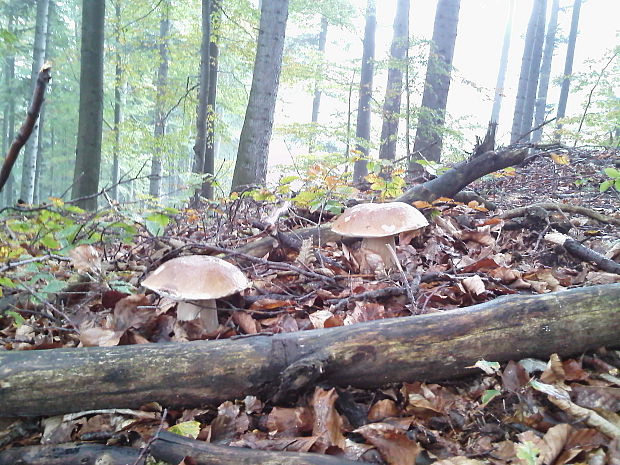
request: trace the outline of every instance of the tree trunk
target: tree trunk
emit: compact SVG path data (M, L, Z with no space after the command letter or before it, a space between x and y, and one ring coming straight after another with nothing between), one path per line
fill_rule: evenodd
M356 136L357 140L356 147L357 156L359 159L355 161L353 174L354 182L360 183L368 173L367 166L367 160L369 157L371 124L371 106L373 86L375 45L376 25L376 0L368 0L367 5L365 23L365 29L363 43L363 54L362 58L356 130Z
M119 202L119 193L118 184L120 180L120 155L121 135L122 113L123 99L122 101L123 89L123 73L121 49L121 24L122 16L121 1L117 0L115 4L115 18L114 33L116 50L115 51L115 71L114 94L114 118L113 129L114 133L113 154L113 160L111 177L112 181L111 198Z
M532 127L532 123L540 73L540 68L545 32L546 6L547 0L535 0L536 22L529 73L527 88L520 131L524 135L521 142L529 142L530 138L530 131Z
M513 17L514 15L515 0L510 0L510 3L508 7L508 14L505 28L499 68L495 91L494 101L490 123L498 125L502 101L504 93L504 87L507 68L509 50L511 41Z
M219 41L219 31L215 30L210 44L209 87L207 103L208 107L207 130L206 138L205 161L203 174L209 175L209 178L203 181L202 190L202 196L208 199L213 199L214 195L213 182L215 178L215 169L216 147L215 140L216 106L219 58L219 47L217 42ZM220 25L221 9L216 3L212 12L212 23L215 25Z
M388 71L388 75L385 98L383 108L383 120L379 155L380 159L394 160L396 156L396 149L400 116L403 74L403 67L406 66L405 60L409 44L409 18L410 0L398 0L393 27L393 38L390 53L390 65Z
M334 328L221 340L90 348L0 352L0 416L52 415L102 408L135 408L150 402L157 402L166 407L197 407L253 395L279 402L289 401L318 383L340 387L378 388L387 384L420 380L434 381L472 373L471 365L482 358L498 362L529 357L545 358L553 353L568 356L605 345L617 344L620 331L620 284L581 288L540 295L518 295L503 297L467 308L417 316L381 320Z
M551 71L551 66L555 47L559 4L559 0L553 0L546 36L542 62L540 72L540 79L538 89L538 93L535 105L535 115L533 127L537 128L543 124L545 116L547 95ZM533 132L532 137L532 142L539 142L541 138L543 129L541 127Z
M562 126L561 119L565 117L568 96L570 85L570 79L572 72L572 68L575 48L578 31L578 25L582 0L574 0L573 11L567 49L566 58L560 95L558 104L557 115L558 122L557 125L556 138L559 142L561 138L561 128Z
M281 68L289 0L271 0L262 4L256 55L254 66L252 84L242 130L240 136L238 151L232 183L232 191L247 185L264 185L266 180L269 146L273 128L274 114Z
M2 154L3 158L7 154L9 145L13 141L15 134L15 93L13 88L15 81L15 57L11 54L5 58L4 64L6 100L3 113L3 133ZM15 203L14 194L14 176L11 172L3 189L4 195L4 202L7 207ZM15 19L12 10L13 4L8 4L8 22L7 29L10 33L14 33L14 23Z
M197 174L201 175L204 173L207 132L208 101L210 70L210 48L211 26L211 0L202 0L202 33L200 55L200 71L199 92L197 108L196 131L196 139L194 147L194 161L192 171Z
M442 140L442 135L448 96L453 55L457 31L460 4L460 0L439 0L437 6L431 47L429 54L422 104L419 117L413 152L418 152L424 159L439 162L441 158Z
M96 194L99 189L99 178L101 163L102 126L103 118L103 71L105 2L98 0L83 0L82 17L82 32L80 78L80 93L79 116L76 157L72 195L72 199L84 198L77 203L80 207L90 210L95 210L97 206L97 199Z
M46 40L49 15L49 0L37 0L37 7L34 44L33 51L33 59L31 72L30 91L34 89L38 75L44 63ZM20 198L25 202L29 204L33 203L34 199L36 168L39 128L39 121L37 121L30 137L27 142L24 150Z
M311 122L314 123L318 123L318 119L320 103L322 94L320 84L318 81L318 76L323 76L323 66L321 66L317 73L317 82L315 86L312 109ZM328 19L324 15L321 19L321 27L318 40L318 51L322 58L325 51L328 29Z
M168 51L169 38L170 34L169 3L165 2L162 6L162 18L160 22L159 49L159 67L157 75L157 91L155 107L154 144L154 149L151 162L151 168L149 194L157 199L161 194L162 160L162 153L165 153L164 146L165 143L164 138L166 132L165 95L167 89L169 64Z

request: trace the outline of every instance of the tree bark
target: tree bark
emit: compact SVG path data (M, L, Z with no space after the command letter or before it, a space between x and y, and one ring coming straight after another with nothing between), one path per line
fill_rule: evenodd
M7 93L5 105L3 113L3 128L2 155L6 156L9 146L12 142L15 134L15 97L13 88L15 79L15 58L13 54L9 54L5 59L4 67L5 89ZM5 182L6 189L0 183L0 192L4 191L4 202L7 207L14 204L13 182L14 178L9 169L9 173ZM11 34L15 33L14 28L15 18L13 12L13 3L11 2L7 5L8 21L7 29Z
M84 465L91 464L124 465L130 464L145 465L145 457L137 461L141 450L129 447L118 447L95 444L73 443L70 444L29 446L25 447L16 447L0 452L0 465Z
M32 68L31 71L30 90L33 91L37 84L37 78L44 63L45 51L49 14L49 0L37 0L37 8ZM26 144L24 151L20 197L25 203L32 204L34 199L36 168L39 128L39 121L36 120L30 136Z
M193 407L253 395L272 398L276 402L287 402L318 382L341 387L377 388L386 384L419 380L434 381L472 373L470 366L480 359L499 361L529 357L545 358L554 352L567 357L604 345L618 344L620 329L620 283L538 295L503 297L468 308L418 316L382 320L342 327L273 335L258 335L227 340L40 351L0 352L0 416L52 415L101 408L134 408L149 402L158 402L167 407Z
M266 180L269 146L273 127L275 106L276 102L281 68L289 0L271 0L262 4L260 26L250 94L240 138L232 184L232 191L247 185L264 185Z
M560 140L561 137L560 132L562 126L561 119L565 117L568 96L570 85L570 77L572 73L572 68L576 43L581 4L583 0L574 0L573 11L567 49L563 78L560 95L558 103L557 116L558 123L556 133L556 140Z
M556 39L557 24L559 5L559 0L553 0L546 34L545 43L541 67L537 98L535 105L535 114L533 126L539 128L534 131L532 135L532 142L536 143L540 141L542 134L542 127L545 117L546 106L548 89L551 72L551 66L555 47Z
M439 162L441 158L442 142L442 135L450 83L451 70L457 31L460 4L460 0L439 0L436 11L432 41L427 67L423 97L414 144L413 152L419 152L421 156L427 160Z
M114 103L114 117L113 130L114 134L112 171L111 176L112 181L111 196L113 200L119 201L119 188L118 184L120 180L120 163L121 127L123 116L122 109L123 111L123 71L121 49L121 25L122 15L121 2L117 1L115 5L115 13L114 36L116 49L114 53L115 59Z
M407 55L409 43L409 20L410 0L398 0L393 27L393 38L391 46L390 61L383 111L383 119L379 158L391 160L396 159L396 150L401 103L402 87L404 61Z
M155 106L154 130L153 134L154 138L154 148L151 163L149 194L154 197L159 197L161 193L162 161L162 155L165 151L163 146L166 129L166 118L164 104L168 81L169 60L168 55L168 47L170 31L170 24L169 13L170 5L166 1L162 6L162 17L160 21L159 48L159 67L157 75L157 92Z
M98 0L83 0L82 17L82 30L80 81L80 97L78 130L75 167L72 194L73 199L82 199L77 203L81 207L90 210L95 210L97 206L97 199L96 194L99 189L99 179L101 164L101 155L103 112L103 73L105 2Z
M321 55L322 58L325 51L327 36L329 22L326 16L322 16L321 21L321 27L318 40L318 46L317 50ZM322 94L320 84L317 80L315 86L312 109L311 120L312 123L318 123L318 118L321 98ZM323 75L322 70L322 65L319 71L319 76Z
M368 173L367 166L367 160L369 156L369 151L371 124L371 107L374 70L375 41L376 23L376 0L368 0L366 13L362 60L357 117L356 134L357 141L356 146L356 150L358 159L354 163L353 180L357 183L361 182Z

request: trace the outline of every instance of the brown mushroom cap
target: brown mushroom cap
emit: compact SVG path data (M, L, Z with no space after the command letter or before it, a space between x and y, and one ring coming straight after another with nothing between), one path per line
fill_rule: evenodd
M161 295L177 301L195 300L195 301L215 299L227 296L247 288L249 283L246 277L236 266L216 257L200 255L189 255L180 257L167 261L150 274L142 283L143 286Z
M338 234L349 237L381 237L392 236L405 231L415 230L427 226L428 222L422 213L414 207L404 202L389 202L378 204L372 203L360 204L345 210L332 224L331 229Z

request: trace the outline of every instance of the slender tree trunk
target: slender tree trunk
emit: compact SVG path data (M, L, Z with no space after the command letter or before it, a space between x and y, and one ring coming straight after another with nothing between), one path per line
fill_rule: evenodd
M122 17L121 0L116 0L115 7L115 21L114 32L116 49L115 52L115 72L114 95L114 119L113 128L114 134L112 171L111 175L112 183L111 198L119 202L119 192L118 185L120 178L120 164L119 160L120 156L122 109L123 104L122 97L123 75L121 45L121 23Z
M410 0L398 0L393 27L393 37L390 54L390 65L388 71L388 75L385 98L383 108L383 121L381 137L379 158L384 159L394 160L396 156L396 150L400 113L404 62L406 57L409 44L409 18Z
M560 140L561 137L560 130L562 126L561 119L565 117L568 96L570 85L570 77L572 73L572 68L575 48L578 31L578 25L582 0L574 0L573 11L571 25L568 42L566 58L562 84L561 89L557 112L557 117L558 121L556 135L556 139Z
M286 26L288 15L288 0L271 0L262 4L258 41L251 89L243 127L241 132L237 157L232 184L233 190L246 185L264 185L266 180L269 145L273 127L274 114L280 74Z
M354 171L353 176L356 183L362 182L365 177L368 173L367 164L367 160L369 157L371 122L371 107L374 70L375 43L376 27L376 0L368 0L366 9L365 28L363 43L363 53L361 67L358 107L357 116L356 135L357 141L356 146L356 150L358 158L354 164Z
M442 142L442 135L449 89L453 55L457 32L460 4L460 0L439 0L437 6L431 48L428 62L421 110L413 150L426 159L438 162L441 158Z
M322 94L319 81L319 76L322 76L322 70L323 66L321 66L319 70L317 78L317 82L315 85L314 96L313 100L311 122L316 124L318 121L319 109ZM318 51L322 58L325 51L328 29L328 21L327 17L323 16L321 20L321 27L318 40Z
M548 89L551 71L551 66L555 47L558 15L559 7L559 0L553 0L545 41L543 56L540 73L540 78L537 97L535 107L534 128L538 127L544 122ZM542 134L542 127L533 132L532 137L532 142L536 142L540 141Z
M194 161L192 170L195 174L204 174L207 128L209 79L210 75L210 47L211 25L211 0L202 0L202 33L200 55L200 71L199 92L197 108L196 131L196 139L194 147Z
M512 33L512 27L514 12L515 0L510 0L510 3L508 7L508 14L505 28L499 68L495 91L494 101L490 123L497 125L499 121L499 117L500 113L502 100L504 95L504 87L510 46Z
M157 77L157 92L155 108L154 140L155 145L151 163L151 169L149 194L157 199L161 194L162 161L161 158L163 153L164 137L166 132L165 95L167 89L169 64L168 49L170 30L170 25L169 12L170 6L167 2L162 5L162 18L160 22L159 51L159 67Z
M213 25L215 30L211 35L209 63L209 87L207 99L207 107L208 109L205 160L203 174L209 176L203 180L202 189L202 196L208 199L214 199L214 193L213 182L215 178L215 160L216 156L215 131L215 126L217 118L216 104L217 96L218 71L219 63L219 29L215 29L220 24L221 8L220 4L214 4L211 15Z
M15 81L15 58L12 54L5 57L4 65L5 75L4 75L6 95L6 100L3 113L3 134L2 157L7 153L9 145L14 140L15 116L15 93L13 89ZM14 175L10 173L3 191L4 195L5 205L9 206L15 203L14 194ZM14 16L12 12L13 3L8 4L8 24L7 28L10 33L14 33Z
M76 157L72 198L90 197L77 202L80 207L90 210L95 210L97 206L97 199L96 194L99 189L99 179L101 163L102 126L103 118L103 74L104 40L105 2L100 0L83 0L82 17L81 61L80 74L80 94L79 115Z
M36 84L38 74L44 63L46 41L48 22L49 0L37 0L37 7L34 44L33 51L33 59L31 73L31 85L29 89L31 94ZM24 149L21 187L20 196L23 201L27 203L33 203L35 186L36 165L39 129L39 121L37 121L29 138Z
M545 33L546 5L547 0L535 0L536 17L537 17L535 33L528 79L526 95L523 112L523 118L521 125L520 133L524 135L522 141L526 142L530 140L530 136L529 131L531 130L540 73L540 69Z

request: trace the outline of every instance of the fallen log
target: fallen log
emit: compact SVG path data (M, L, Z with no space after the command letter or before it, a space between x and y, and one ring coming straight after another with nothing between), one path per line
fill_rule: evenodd
M183 437L163 430L151 445L150 452L152 456L158 460L165 461L169 463L180 463L186 456L190 456L197 465L232 465L237 464L252 465L362 465L366 462L354 461L328 455L289 452L267 451L215 445Z
M553 352L567 357L599 346L620 344L620 284L609 284L540 295L509 296L463 309L403 318L381 320L349 326L274 335L262 334L225 340L136 345L131 346L6 352L0 354L0 416L26 416L51 415L101 408L135 408L153 400L167 407L195 407L253 395L281 402L291 400L305 389L319 383L333 386L375 388L386 384L419 380L434 381L471 373L470 366L480 359L499 361L529 357L545 358Z
M0 452L0 465L77 465L92 464L125 465L129 464L144 465L145 459L139 458L140 450L135 448L127 447L115 447L96 444L76 443L71 444L49 445L42 445L12 448Z

